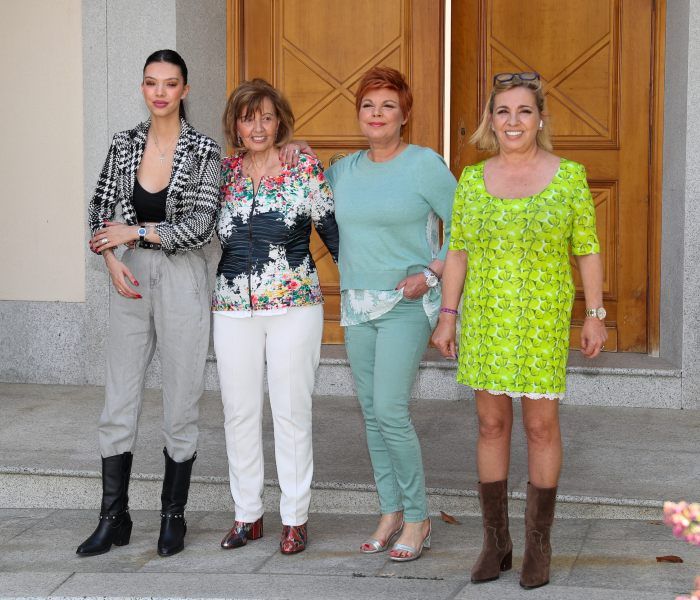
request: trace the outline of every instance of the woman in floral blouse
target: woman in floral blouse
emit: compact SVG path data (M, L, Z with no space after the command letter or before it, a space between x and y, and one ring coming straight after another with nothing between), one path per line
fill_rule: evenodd
M227 138L235 153L221 162L221 204L217 228L223 252L218 268L213 301L215 346L224 409L231 492L235 503L235 523L221 542L223 548L237 548L263 535L263 461L261 428L264 393L263 378L266 363L268 387L274 422L276 462L281 491L280 510L283 526L280 550L287 555L304 550L307 540L307 523L313 465L311 435L311 396L319 358L323 324L322 293L309 245L312 222L332 255L337 260L338 238L332 193L317 159L302 153L295 167L280 160L279 149L292 138L294 118L287 100L265 80L256 79L242 83L229 97L223 120Z

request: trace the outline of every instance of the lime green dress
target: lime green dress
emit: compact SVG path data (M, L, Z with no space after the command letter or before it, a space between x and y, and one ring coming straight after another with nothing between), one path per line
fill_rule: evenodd
M453 210L450 249L468 252L468 269L462 307L457 381L474 388L515 397L526 395L531 398L562 398L565 392L570 320L574 291L569 254L584 255L599 252L594 206L583 165L562 158L558 171L543 192L527 198L503 199L492 196L486 190L483 177L484 162L464 168L457 188Z

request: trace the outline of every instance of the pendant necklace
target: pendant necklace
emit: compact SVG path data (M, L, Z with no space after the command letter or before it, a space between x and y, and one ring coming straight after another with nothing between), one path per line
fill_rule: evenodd
M165 166L166 154L177 140L179 137L179 132L178 134L171 143L166 146L165 150L161 150L158 140L157 134L153 130L153 136L156 147L159 154L159 158L161 166Z

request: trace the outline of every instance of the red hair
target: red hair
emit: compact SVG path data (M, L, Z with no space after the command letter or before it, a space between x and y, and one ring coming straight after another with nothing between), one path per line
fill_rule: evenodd
M365 73L359 83L357 89L355 96L356 112L359 113L362 100L369 91L386 88L397 92L399 100L399 105L405 119L409 116L413 102L413 97L409 86L403 74L397 70L390 67L382 66L375 66Z

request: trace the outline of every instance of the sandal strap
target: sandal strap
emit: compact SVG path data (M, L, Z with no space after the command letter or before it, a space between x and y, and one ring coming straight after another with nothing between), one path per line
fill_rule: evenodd
M380 541L377 539L372 538L367 540L363 542L362 546L370 546L374 548L375 550L379 550L385 547L385 545L382 545Z
M398 543L393 546L392 551L402 552L406 552L410 553L414 555L418 552L417 549L408 545L400 543Z

